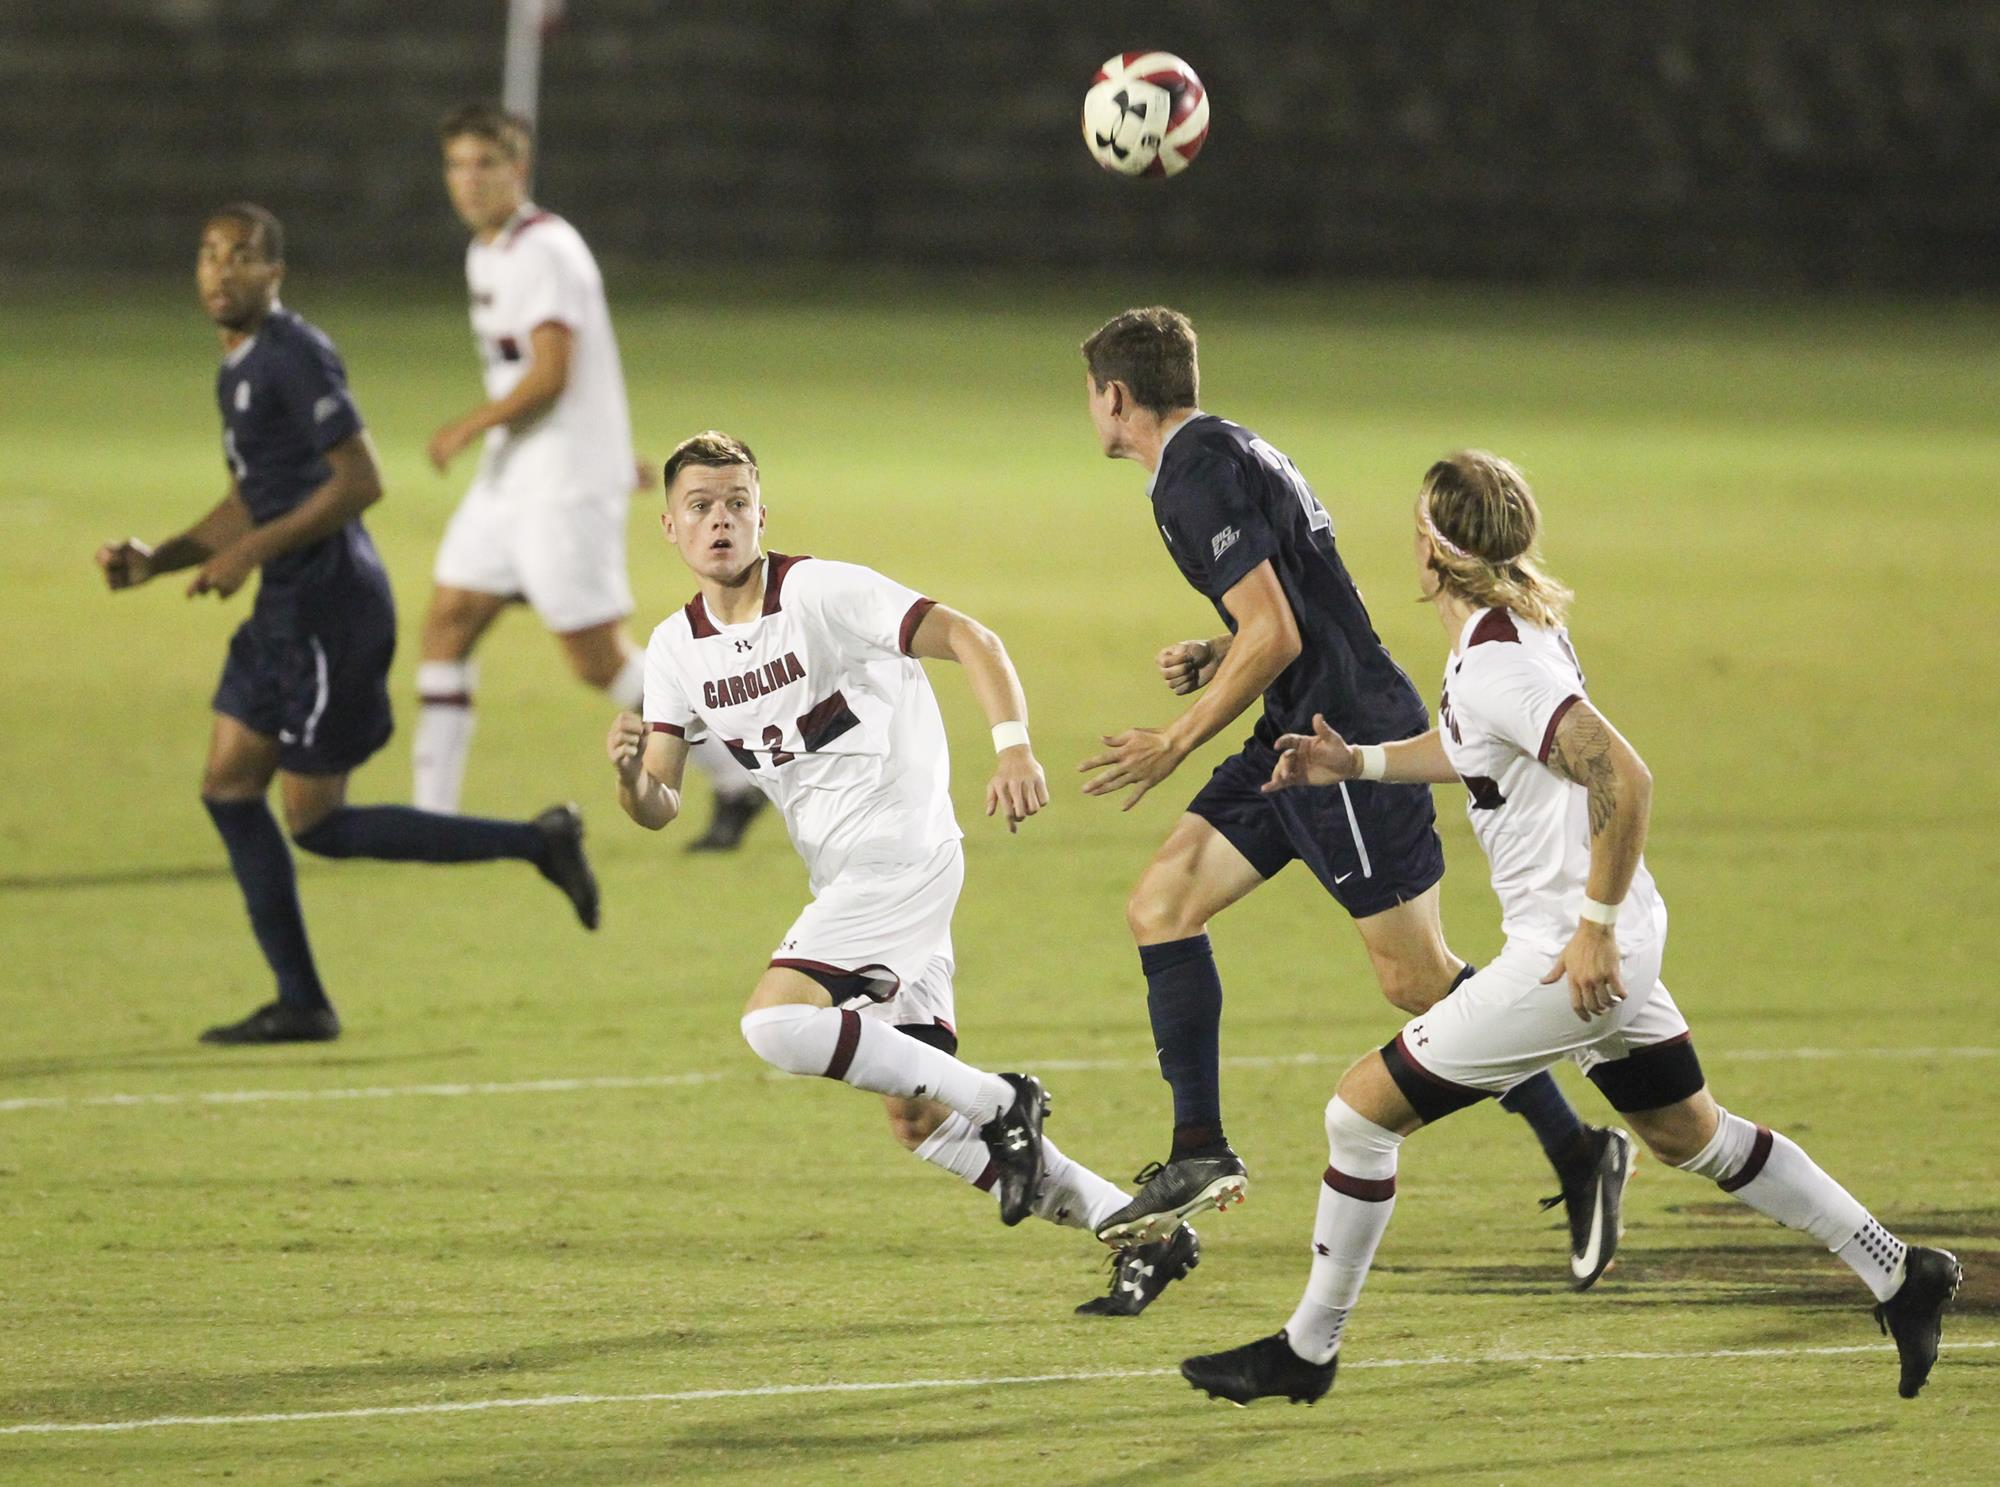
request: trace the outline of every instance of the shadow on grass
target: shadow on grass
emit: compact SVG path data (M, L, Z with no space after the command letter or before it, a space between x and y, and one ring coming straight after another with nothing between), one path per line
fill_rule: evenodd
M365 1069L467 1058L479 1050L463 1045L395 1053L329 1053L313 1045L250 1050L198 1046L195 1034L204 1023L200 1014L189 1012L186 1048L113 1051L87 1055L0 1060L0 1080L50 1078L82 1074L195 1070L207 1072L320 1069L328 1070ZM69 1097L78 1102L100 1097L86 1091ZM167 1090L162 1094L180 1094L184 1092Z
M165 867L108 869L88 872L0 875L0 892L44 892L84 891L108 888L142 887L227 879L233 876L232 868L226 862Z

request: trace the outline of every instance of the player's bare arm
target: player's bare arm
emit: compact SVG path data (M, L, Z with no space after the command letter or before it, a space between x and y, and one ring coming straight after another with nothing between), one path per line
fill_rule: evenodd
M1214 677L1234 637L1225 633L1217 637L1176 642L1162 649L1156 658L1156 663L1167 686L1177 695L1188 695L1208 684Z
M202 564L188 590L189 597L212 592L225 599L233 595L258 567L272 558L320 540L341 529L381 498L383 490L371 438L362 430L325 451L331 473L326 481L297 507L274 520L251 528L216 550Z
M139 586L155 576L200 564L250 531L255 523L241 497L238 482L232 477L227 495L189 529L152 547L135 537L103 545L95 557L112 591Z
M660 830L677 818L681 807L681 788L689 747L684 737L661 731L649 731L640 715L622 711L615 719L607 737L607 751L617 776L617 796L620 806L633 821L650 830Z
M573 338L572 330L562 322L546 321L530 331L531 363L522 378L509 392L444 425L432 436L427 455L439 473L443 473L457 455L492 427L516 427L533 421L549 409L568 386Z
M1010 832L1018 831L1018 824L1047 806L1049 798L1044 772L1026 739L1027 702L1016 670L998 635L972 618L941 604L933 606L921 620L911 641L911 653L919 658L956 661L963 666L975 697L992 728L1018 723L1022 729L1021 741L997 749L995 770L986 790L985 811L989 817L1003 811Z
M1085 794L1104 795L1133 786L1122 807L1128 810L1174 771L1189 754L1239 717L1300 654L1302 646L1295 618L1272 564L1265 560L1223 595L1223 604L1237 624L1232 642L1226 649L1204 696L1165 729L1137 727L1102 738L1106 750L1081 763L1079 772L1104 771L1084 784Z
M1327 786L1367 777L1364 749L1351 745L1318 714L1314 714L1314 735L1287 734L1280 737L1275 745L1279 756L1271 779L1262 788L1266 794L1302 786ZM1437 730L1433 729L1418 737L1381 745L1382 765L1380 774L1371 777L1393 783L1442 784L1456 780Z
M1586 700L1571 705L1558 725L1548 764L1558 775L1585 788L1589 799L1590 869L1585 891L1598 904L1617 905L1624 900L1642 854L1649 822L1652 781L1649 770L1633 748ZM1543 984L1568 976L1575 1011L1582 1021L1607 1011L1626 994L1619 972L1619 951L1614 926L1585 918Z

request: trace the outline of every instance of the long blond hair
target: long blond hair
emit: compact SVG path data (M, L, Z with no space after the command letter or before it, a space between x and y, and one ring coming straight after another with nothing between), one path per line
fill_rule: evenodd
M1476 605L1506 609L1544 628L1561 627L1573 597L1571 590L1543 570L1537 545L1542 519L1528 482L1511 462L1483 450L1464 450L1438 461L1425 474L1418 504L1418 517L1433 546L1430 566L1446 590Z

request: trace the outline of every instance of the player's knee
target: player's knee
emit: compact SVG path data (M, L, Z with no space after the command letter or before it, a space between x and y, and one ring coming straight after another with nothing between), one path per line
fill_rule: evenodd
M337 859L353 855L346 833L340 829L336 811L315 807L294 807L288 804L286 810L287 829L292 841L300 848L317 856Z
M753 1051L768 1064L785 1072L801 1075L826 1075L829 1065L824 1040L810 1035L809 1026L824 1009L805 1004L792 1003L759 1008L745 1013L740 1022L741 1034Z
M624 669L624 659L616 655L605 657L594 655L584 657L572 657L572 665L578 678L596 690L603 691L609 690L619 679Z
M1199 932L1201 925L1187 926L1187 910L1181 896L1158 884L1149 874L1134 889L1128 900L1126 911L1128 926L1136 942L1143 945L1154 944L1187 937Z
M1377 964L1378 979L1385 999L1399 1010L1412 1014L1424 1013L1437 1001L1449 984L1448 980L1441 983L1436 976L1417 972L1400 961Z

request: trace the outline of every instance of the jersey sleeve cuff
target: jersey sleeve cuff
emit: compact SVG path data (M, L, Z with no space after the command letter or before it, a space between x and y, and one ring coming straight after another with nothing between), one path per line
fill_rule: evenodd
M926 597L920 597L910 607L903 618L899 627L898 648L906 656L913 655L912 648L916 633L926 615L935 607L936 601Z
M654 721L648 726L651 732L668 734L675 737L685 738L685 729L683 725L660 721Z
M1545 729L1537 756L1539 763L1547 764L1560 723L1572 706L1582 699L1580 694L1571 694L1557 705L1551 715Z

